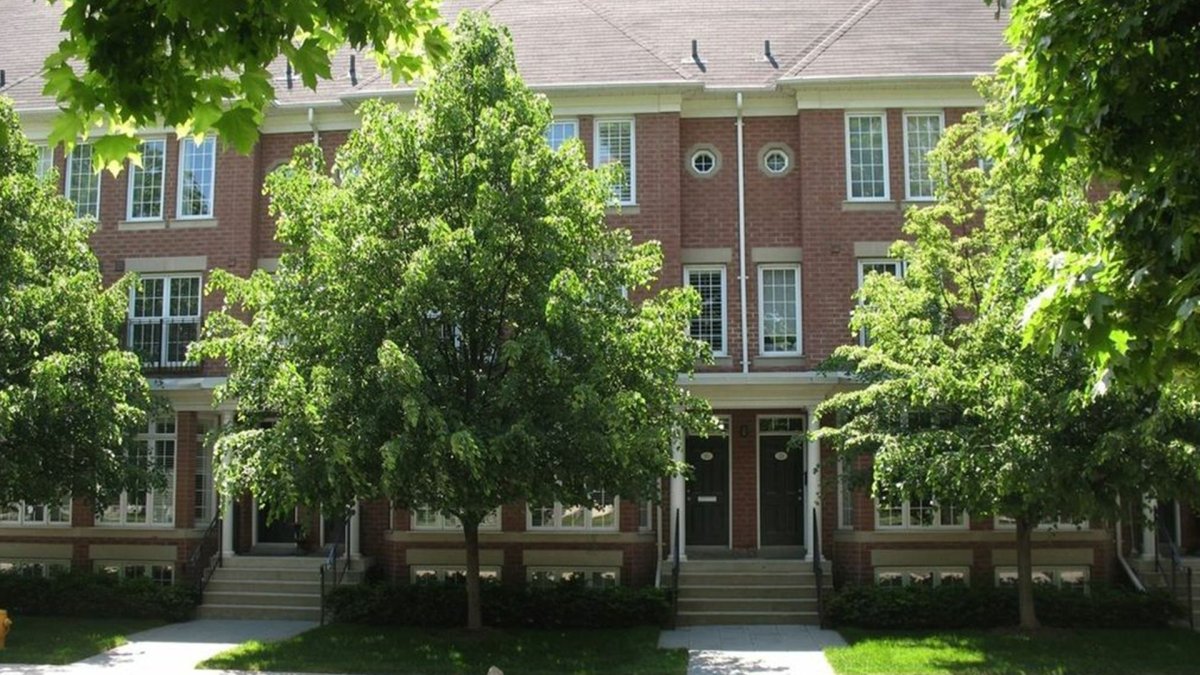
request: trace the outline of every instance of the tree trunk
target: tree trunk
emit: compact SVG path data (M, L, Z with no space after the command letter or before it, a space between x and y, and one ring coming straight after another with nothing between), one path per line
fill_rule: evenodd
M466 546L466 561L467 571L466 578L467 600L467 624L468 630L474 631L482 629L481 610L481 599L479 557L479 543L478 534L479 520L474 518L463 518L462 523Z
M1026 630L1035 630L1041 627L1036 615L1033 594L1032 567L1032 534L1033 528L1029 520L1024 517L1017 517L1017 582L1020 628Z

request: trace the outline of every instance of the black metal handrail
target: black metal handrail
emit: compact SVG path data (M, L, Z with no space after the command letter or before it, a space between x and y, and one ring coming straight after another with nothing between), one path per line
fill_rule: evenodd
M197 597L201 596L215 569L223 565L222 550L222 518L216 515L210 523L201 538L199 543L193 550L186 565L186 573L194 587Z
M821 547L821 533L818 512L815 507L812 511L813 542L812 561L816 590L816 597L819 627L825 627L824 616L823 589L823 575Z
M1172 598L1178 601L1183 597L1182 603L1187 609L1189 627L1195 629L1195 604L1192 577L1193 573L1191 568L1184 564L1181 553L1169 531L1165 527L1160 523L1156 526L1157 540L1154 553L1155 568L1168 582ZM1164 560L1160 553L1165 544L1168 555L1169 569L1164 569ZM1179 582L1181 576L1184 583L1184 587L1180 593Z
M180 372L197 371L201 366L197 363L187 362L185 358L173 360L163 351L172 338L170 326L191 326L189 342L199 338L201 323L201 317L156 317L152 318L128 318L122 328L121 341L125 348L137 355L141 363L143 370L153 372ZM135 331L139 328L149 329L152 333L147 343L139 344L135 337Z
M338 540L331 543L327 546L326 557L319 570L320 588L320 625L324 625L326 615L327 593L327 575L329 578L328 591L332 591L340 585L351 565L350 549L351 527L351 517L353 510L346 514Z
M674 517L673 545L672 584L672 627L676 627L679 601L679 581L681 561L680 542L680 509L676 507Z

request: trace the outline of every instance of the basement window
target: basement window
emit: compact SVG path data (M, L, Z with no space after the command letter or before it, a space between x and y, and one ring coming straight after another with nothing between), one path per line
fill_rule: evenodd
M612 588L619 584L620 568L598 567L562 568L540 567L527 567L527 581L531 586L541 588L550 587L560 583L578 583L590 588Z
M969 579L969 569L965 567L939 567L935 568L917 567L876 567L874 573L876 585L884 587L902 587L911 586L932 587L953 585L958 586L963 586L967 584Z

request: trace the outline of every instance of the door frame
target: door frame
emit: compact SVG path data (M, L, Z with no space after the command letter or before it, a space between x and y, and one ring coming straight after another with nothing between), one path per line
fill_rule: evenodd
M258 519L259 511L256 497L251 493L251 548L263 544L271 544L279 542L260 542L258 539ZM293 508L293 522L298 522L299 516L299 505Z
M763 434L760 430L760 420L766 418L791 418L800 419L802 430L797 433L769 432L764 435L771 436L794 436L803 434L808 431L808 414L802 413L768 413L756 414L754 420L754 456L756 479L756 488L754 493L756 522L756 550L762 549L761 476L761 450L760 441ZM800 487L806 505L808 500L807 467L807 446L803 451L799 453L800 475L799 474ZM801 546L804 546L806 522L806 508L801 508L800 532Z
M732 414L720 414L713 416L718 420L720 429L723 433L710 435L710 437L717 436L723 436L726 442L727 504L727 530L726 534L727 542L725 549L733 550L733 502L734 498L733 485L733 458ZM686 458L686 443L689 435L695 435L685 433L683 439L685 460ZM695 544L685 543L685 548L690 545L694 548ZM685 521L686 519L686 504L685 506Z

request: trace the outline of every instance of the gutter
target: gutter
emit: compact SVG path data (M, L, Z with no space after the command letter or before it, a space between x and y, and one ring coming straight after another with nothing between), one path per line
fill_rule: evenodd
M900 85L910 83L944 82L951 83L973 82L978 76L992 74L985 72L961 72L961 73L885 75L883 74L800 76L781 77L775 82L780 85L829 84L887 84Z
M740 90L736 94L736 129L738 201L739 277L740 307L741 357L743 374L749 374L747 315L746 237L745 198L744 134L743 109L743 94Z

